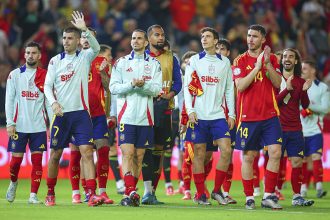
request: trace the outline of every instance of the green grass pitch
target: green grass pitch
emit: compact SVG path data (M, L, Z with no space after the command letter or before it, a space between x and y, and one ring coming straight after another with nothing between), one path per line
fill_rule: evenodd
M220 206L213 200L212 205L206 207L197 205L190 201L181 201L182 195L166 196L164 189L164 182L160 182L157 194L158 199L166 203L165 205L154 206L126 207L117 206L121 199L121 195L115 194L115 181L108 181L108 193L111 198L115 200L115 205L105 205L98 207L89 207L85 204L71 205L71 188L68 180L59 180L56 189L56 199L57 205L53 207L46 207L43 205L31 205L27 204L30 188L30 184L29 180L19 180L16 198L13 203L8 203L5 199L5 194L10 180L0 180L0 220L47 220L51 219L64 220L80 220L84 219L97 220L101 220L105 219L112 220L122 220L126 219L137 220L160 220L164 219L169 220L177 219L184 220L188 219L193 220L197 219L204 220L220 219L243 220L253 219L274 220L292 220L296 219L303 220L305 219L312 220L330 219L330 196L318 200L315 195L315 190L309 189L309 199L315 199L315 204L311 207L291 207L291 187L289 183L286 183L286 187L283 192L286 199L281 202L284 209L280 211L265 210L260 207L261 198L257 196L256 201L257 209L251 211L245 210L244 205L245 200L241 182L237 181L233 182L231 194L239 203L235 205ZM38 195L39 199L43 201L46 194L46 187L45 180L42 180L41 186ZM138 186L140 195L143 194L143 185L140 180ZM330 189L330 183L324 183L324 189ZM213 182L208 182L209 189L213 186ZM174 184L177 187L176 181Z

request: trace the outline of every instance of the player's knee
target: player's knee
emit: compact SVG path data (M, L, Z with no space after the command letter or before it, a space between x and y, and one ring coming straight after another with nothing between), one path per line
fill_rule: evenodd
M62 154L62 150L54 150L51 152L50 159L51 160L58 162L59 162Z
M250 164L252 165L254 161L254 158L256 158L252 155L244 155L243 158L243 163Z
M291 164L293 168L303 167L302 166L303 161L302 158L296 157L292 157L291 160Z
M317 154L319 153L315 154L315 152L313 155L312 153L312 158L313 162L315 160L320 160L321 158L321 154Z

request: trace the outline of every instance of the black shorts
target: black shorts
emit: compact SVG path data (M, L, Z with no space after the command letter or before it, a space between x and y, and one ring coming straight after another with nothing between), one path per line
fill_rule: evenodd
M109 139L108 137L109 142L109 146L113 146L116 142L116 128L110 128L109 130L108 128Z
M172 118L171 114L166 114L164 117L163 123L159 126L155 126L154 129L154 142L156 145L160 145L164 146L164 149L168 149L170 148L166 146L171 146L172 140Z

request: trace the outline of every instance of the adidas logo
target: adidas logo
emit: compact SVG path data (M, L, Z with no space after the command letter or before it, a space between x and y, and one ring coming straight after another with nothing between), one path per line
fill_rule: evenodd
M93 138L92 138L88 141L91 143L93 143Z
M79 175L76 175L72 177L72 179L76 179L80 178Z
M148 167L148 166L145 162L144 164L143 162L142 167Z
M148 141L146 141L145 146L149 145Z
M109 136L108 132L104 134L104 137L109 137Z
M282 143L282 138L279 138L277 141L277 142Z
M303 156L304 154L304 152L302 151L298 153L298 155Z
M34 182L41 182L41 181L40 177L39 179L35 179Z
M133 71L132 67L130 67L125 71L128 72L133 72Z
M45 149L45 145L43 144L38 148L41 149Z
M225 136L230 136L230 134L231 133L227 132L226 131Z
M246 68L247 70L251 70L252 68L249 64Z
M171 141L171 137L169 137L166 141L166 142L170 142Z
M104 173L99 176L103 177L107 177L109 175L106 173Z

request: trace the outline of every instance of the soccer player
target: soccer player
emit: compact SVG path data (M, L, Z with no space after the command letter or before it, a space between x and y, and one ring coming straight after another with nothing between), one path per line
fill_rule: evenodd
M293 192L292 206L311 206L315 202L312 200L305 200L300 194L302 179L302 169L304 145L304 140L300 118L300 112L299 108L301 103L302 108L306 109L309 105L310 102L307 93L312 81L307 79L306 81L301 78L301 60L299 52L295 49L291 48L286 48L283 53L281 63L283 77L279 94L276 97L280 112L280 122L282 127L283 135L282 156L284 156L284 152L286 151L292 166L291 181Z
M191 197L192 198L190 189L192 173L191 169L192 161L193 149L191 143L187 143L184 141L186 133L188 120L189 119L187 114L186 113L185 106L183 106L179 116L181 116L179 128L181 136L183 140L183 142L180 146L179 158L178 169L179 171L181 168L181 177L183 182L182 187L180 182L180 186L179 191L182 190L184 195L182 199L185 200L191 200ZM185 74L185 70L187 63L188 65L189 59L194 55L198 53L194 51L193 51L188 51L182 56L181 61L181 67L183 77Z
M204 205L210 205L205 194L205 179L204 162L206 151L206 147L209 137L212 137L213 142L218 146L221 151L221 157L217 164L215 182L213 191L211 195L212 199L216 200L220 204L226 204L223 196L220 190L225 179L230 161L231 151L230 135L229 130L234 128L235 120L234 86L230 62L228 58L216 53L216 45L219 39L218 33L212 28L206 27L201 30L201 41L204 51L191 57L189 63L186 68L184 83L184 92L185 102L190 124L186 133L191 132L191 139L194 144L193 175L197 191L197 195L194 199L196 203ZM195 75L199 80L204 94L193 97L189 91L189 85ZM229 110L227 122L224 110L221 106L225 98Z
M307 60L302 62L302 78L306 80L311 80L312 82L311 88L307 92L311 102L308 108L301 111L301 119L303 130L303 134L305 138L305 144L304 157L311 157L313 162L313 173L315 184L316 182L317 197L320 198L324 197L328 193L323 188L322 184L323 180L323 169L322 160L323 138L322 134L323 124L323 119L324 115L330 111L330 92L328 86L324 83L317 79L317 68L315 62ZM307 188L305 184L301 188L301 194L305 196L307 193Z
M136 186L142 167L142 161L145 153L145 149L153 146L153 132L154 118L153 98L159 96L162 86L162 74L159 62L145 52L145 48L148 44L147 34L142 30L138 29L132 32L131 44L133 51L128 55L117 60L112 71L110 86L110 90L112 94L117 95L117 109L119 140L119 144L121 148L123 156L122 163L122 169L126 189L120 205L127 206L139 206L140 202L140 197L136 192Z
M99 190L99 194L104 200L104 204L113 204L113 200L109 198L106 192L106 186L108 177L109 167L108 157L109 153L108 133L107 120L105 112L105 99L104 90L109 90L110 75L109 70L108 60L110 60L111 50L109 46L105 45L100 45L100 51L98 56L93 61L90 68L88 83L88 88L89 106L93 127L93 138L97 153L97 159L96 172L98 180ZM70 177L73 192L72 195L72 203L74 204L81 203L80 193L79 189L80 169L81 153L80 155L79 148L73 144L70 147L71 151L70 166ZM83 35L80 40L83 50L86 50L90 48L87 38ZM95 37L96 33L93 29L89 28ZM83 186L85 182L85 178L82 177ZM83 177L83 171L81 176Z
M265 43L266 29L262 26L257 24L251 25L248 29L247 37L248 51L240 55L234 60L233 66L233 73L239 98L237 103L238 115L238 123L236 139L236 149L243 150L242 173L242 180L246 197L246 209L255 209L255 203L253 195L253 162L260 149L259 148L261 139L268 148L269 159L265 173L265 192L262 201L262 207L277 209L282 209L274 193L278 175L279 163L281 155L282 133L278 116L279 112L275 97L275 89L279 88L281 83L281 75L276 56L270 53L270 49L267 45L262 51L262 44Z
M54 116L50 127L51 133L51 150L48 168L48 176L47 181L48 191L45 203L46 206L55 206L55 187L57 180L59 160L62 154L64 146L67 146L73 135L74 141L79 148L81 154L84 173L86 180L86 186L88 190L89 199L88 206L96 206L102 204L104 200L95 194L96 187L95 172L95 167L93 159L93 127L88 110L88 75L91 63L98 54L100 49L98 42L86 26L83 14L74 10L72 15L73 19L72 23L74 27L70 27L64 30L63 39L64 52L63 52L52 58L49 64L45 84L45 94L53 110ZM78 48L81 35L81 30L88 40L90 45L90 49L78 51Z
M38 204L43 203L37 199L37 193L39 188L42 176L42 159L43 153L47 148L46 124L44 103L45 97L43 93L43 87L37 86L37 80L41 78L45 79L46 70L38 67L38 62L41 58L41 48L39 44L35 42L29 42L25 47L24 57L27 62L22 66L12 71L8 76L6 90L6 100L5 104L7 125L7 132L9 137L8 150L12 156L10 164L10 183L7 191L6 198L8 202L14 202L18 183L18 175L25 151L28 143L31 153L32 170L31 173L31 189L28 203L33 204Z
M234 148L235 147L236 131L236 124L233 129L230 130L231 142L232 151L231 154L230 159L231 157L230 162L225 180L223 184L223 195L228 204L235 204L238 202L232 198L229 194L230 189L231 187L233 171L233 164L232 160ZM229 58L230 54L231 44L228 39L221 38L218 42L216 48L216 53L220 54ZM224 106L226 110L226 116L228 119L228 108L226 104L226 102ZM236 91L235 94L236 96Z
M172 140L172 130L171 117L174 106L174 96L180 92L182 85L180 66L177 60L171 51L164 50L165 34L163 28L159 25L153 25L148 28L147 32L150 51L149 50L150 56L155 57L160 63L162 71L162 91L160 96L154 101L155 111L155 119L154 132L155 145L152 150L147 149L143 160L143 168L142 170L145 190L142 200L142 204L163 204L158 201L155 195L155 192L157 188L163 164L162 159L167 146L171 146L170 144Z

